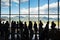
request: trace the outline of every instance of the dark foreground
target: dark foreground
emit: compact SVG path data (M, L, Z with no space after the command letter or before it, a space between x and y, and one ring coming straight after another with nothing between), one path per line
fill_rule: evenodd
M0 25L0 40L60 40L60 30L59 30L55 28L56 25L53 20L51 23L51 29L49 29L49 22L47 22L45 28L43 28L43 24L40 20L39 24L39 28L38 29L37 24L38 23L34 22L34 26L33 26L31 21L29 21L29 25L27 27L26 21L23 25L23 22L20 21L16 23L17 22L13 21L11 22L11 26L7 20L6 23L2 22L4 23L0 23L1 27Z

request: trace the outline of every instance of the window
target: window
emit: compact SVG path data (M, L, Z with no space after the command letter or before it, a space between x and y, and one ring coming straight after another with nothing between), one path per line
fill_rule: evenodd
M39 15L39 21L40 19L43 23L43 27L44 29L48 20L48 15Z
M1 18L2 22L1 20L2 23L8 21L9 21L9 15L1 15Z
M15 2L11 0L11 6L10 4L11 8L11 14L19 14L19 6L18 2L20 1L16 2Z
M58 15L49 15L50 26L49 24L50 27L53 20L56 25L57 30L58 28Z
M19 5L20 9L20 14L29 14L28 11L29 13L28 9L29 11L29 1L23 2L20 0L20 5L19 3L20 7Z
M9 14L9 0L1 0L1 14Z
M49 14L58 14L58 0L52 1L54 0L49 0ZM53 5L54 5L54 6L53 7Z
M30 0L30 14L38 14L38 0ZM33 4L32 5L32 3L33 3Z
M1 17L0 18L1 19L1 23L3 23L4 22L5 23L6 21L9 21L10 24L11 24L11 21L16 21L17 22L17 21L22 21L24 23L24 22L27 22L27 27L29 23L29 21L32 21L32 23L34 27L34 22L36 21L37 24L37 26L39 30L39 22L41 20L43 22L43 28L45 28L47 21L49 21L49 29L51 29L51 22L54 21L54 23L56 24L56 27L55 28L60 29L60 0L1 0L1 14L0 14ZM11 27L10 27L10 31L11 31ZM19 32L19 29L18 29ZM33 29L34 30L34 28ZM11 26L11 25L10 26ZM15 31L16 31L16 30ZM39 33L39 32L38 33Z
M11 15L11 21L19 21L19 15Z
M59 0L59 9L58 9L58 0L53 1L53 0L27 0L27 1L23 1L21 0L19 1L19 0L14 1L14 0L8 0L8 1L5 1L3 0L1 1L1 13L2 14L1 17L2 19L5 19L8 18L6 21L12 21L13 20L13 21L18 21L21 20L21 21L25 22L25 21L28 22L29 20L33 22L35 21L37 21L38 24L38 21L42 20L44 24L45 23L46 24L47 21L49 21L51 23L53 21L56 23L57 26L56 28L58 28L58 24L60 24L60 0ZM6 17L6 18L3 18L2 16ZM58 11L59 10L59 12ZM58 19L59 18L59 20ZM10 20L10 19L12 19ZM15 20L15 19L17 19ZM59 15L58 14L59 14ZM16 18L15 18L16 17ZM24 20L25 19L25 20ZM58 21L59 21L59 22ZM51 25L51 24L50 24Z
M48 0L39 0L39 4L40 8L39 6L40 9L40 13L38 14L48 14Z

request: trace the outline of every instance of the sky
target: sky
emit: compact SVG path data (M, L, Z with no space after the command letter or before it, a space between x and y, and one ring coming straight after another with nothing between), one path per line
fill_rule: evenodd
M29 1L30 1L30 14L38 14L38 0L20 0L20 14L29 14ZM39 12L40 12L39 14L48 14L48 0L39 0ZM58 12L58 0L49 0L49 14L58 14L57 12ZM10 5L9 5L9 0L1 0L1 14L9 14L9 7ZM11 0L11 14L19 14L19 0ZM59 9L60 9L60 0L59 0ZM51 17L54 17L51 15ZM60 12L59 13L60 14ZM55 16L55 17L57 17ZM59 11L60 11L60 10ZM35 16L36 16L36 15Z
M30 15L30 17L38 17L38 0L20 0L20 3L19 3L19 0L11 0L11 4L9 4L9 0L1 0L1 14L9 14L9 6L11 6L11 14L19 14L19 4L20 4L20 14L29 14L29 1L30 1L30 14L37 14L37 15ZM39 14L48 14L48 0L39 0ZM49 14L58 14L58 0L49 0ZM49 15L49 18L58 18L58 15ZM48 17L48 15L40 15L39 17L41 18L41 17ZM59 14L60 14L60 0L59 0ZM17 16L16 15L11 15L11 17ZM8 16L9 17L9 15L2 15L2 16ZM28 15L21 15L21 16L28 16ZM59 15L59 18L60 18L60 15ZM18 16L18 15L17 15Z

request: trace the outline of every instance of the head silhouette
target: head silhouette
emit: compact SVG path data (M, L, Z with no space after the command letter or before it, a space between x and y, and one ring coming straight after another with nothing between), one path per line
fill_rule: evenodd
M24 28L27 28L27 25L25 21L24 24Z
M1 23L4 24L4 23L5 22Z
M47 21L47 24L49 24L49 21Z
M6 23L9 23L7 20Z
M53 20L51 23L51 28L54 29L55 29L56 24L55 24Z

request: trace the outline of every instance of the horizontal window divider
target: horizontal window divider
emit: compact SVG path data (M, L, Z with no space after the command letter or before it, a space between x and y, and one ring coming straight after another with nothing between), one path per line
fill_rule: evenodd
M29 15L29 14L0 14L0 15ZM48 14L30 14L30 15L48 15ZM49 14L49 15L58 15L58 14ZM60 15L60 14L59 15Z

